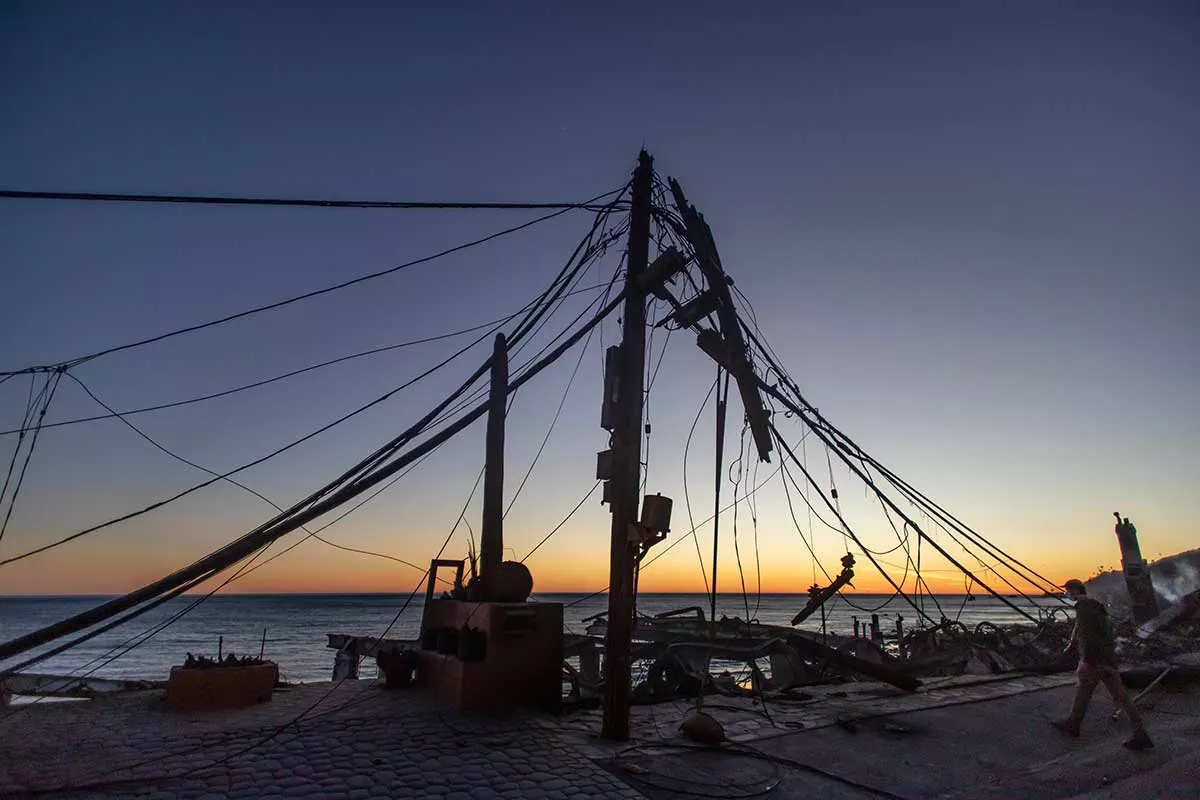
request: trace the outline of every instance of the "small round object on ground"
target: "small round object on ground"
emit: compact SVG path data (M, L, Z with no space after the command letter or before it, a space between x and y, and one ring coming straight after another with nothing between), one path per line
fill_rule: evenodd
M693 712L687 716L681 724L680 729L687 738L702 745L711 746L719 745L726 740L725 732L721 723L711 716L703 712Z

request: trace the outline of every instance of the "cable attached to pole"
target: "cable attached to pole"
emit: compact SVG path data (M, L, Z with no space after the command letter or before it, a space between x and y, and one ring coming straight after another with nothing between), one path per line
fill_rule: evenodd
M0 542L6 532L21 489L40 434L44 426L44 419L63 376L67 371L60 368L46 378L46 383L40 396L36 420L22 466L12 490L0 527ZM12 473L26 428L22 432L15 447L0 497L1 502L8 489ZM26 418L26 426L28 426L29 414Z
M285 372L274 376L231 388L191 398L143 407L46 423L41 426L48 429L171 409L215 399L258 388L341 363L423 344L454 338L485 329L492 331L530 309L536 304L535 300L514 312L503 317L451 332L409 340L356 352ZM610 284L597 284L572 290L562 295L562 299L604 288ZM0 436L19 434L26 427L0 430Z
M720 499L723 474L724 447L729 380L728 374L718 364L716 383L718 387L716 398L714 481L713 549L711 568L711 583L709 633L709 649L706 660L710 666L716 639L718 580ZM703 685L697 695L696 712L702 711L705 691ZM706 671L706 676L711 675L711 665ZM723 375L725 380L721 386Z
M577 203L559 202L486 202L464 201L391 201L222 196L49 191L0 190L0 199L106 202L148 204L188 204L238 206L264 206L339 209L395 209L462 210L572 210L576 209L597 210L604 207L595 205L594 200Z
M111 347L53 365L36 366L10 371L15 374L51 371L62 366L72 367L104 356L158 342L166 339L201 330L252 315L279 308L392 274L399 271L432 261L516 232L611 196L623 194L626 186L597 196L582 204L552 212L519 225L507 228L477 239L445 249L431 255L415 259L387 268L346 280L330 286L296 295L279 301L262 305L202 323L188 326L125 344ZM617 200L613 200L608 206L615 207Z
M376 466L374 470L345 485L341 478L302 501L292 508L211 554L146 586L67 619L0 644L0 661L108 619L128 609L152 599L202 574L223 570L269 543L336 508L384 481L417 459L448 441L486 413L487 403L481 404L445 429L387 463ZM626 296L624 291L600 312L546 356L509 384L509 393L514 392L559 358L616 309ZM414 429L420 430L418 425L396 439L406 441ZM357 466L345 474L352 476L361 470ZM335 492L330 489L341 484Z

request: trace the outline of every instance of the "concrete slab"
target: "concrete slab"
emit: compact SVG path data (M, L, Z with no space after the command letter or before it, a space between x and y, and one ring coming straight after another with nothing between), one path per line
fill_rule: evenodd
M1154 769L1133 775L1101 789L1074 797L1070 800L1200 800L1200 751L1169 761Z
M1065 712L1073 690L1059 687L971 703L864 717L819 729L764 738L748 743L758 752L727 754L720 776L706 776L713 796L734 796L767 779L764 766L778 767L778 786L765 796L780 798L954 798L1061 800L1103 791L1096 798L1195 796L1184 793L1197 785L1194 754L1200 739L1200 697L1165 693L1147 705L1147 717L1156 741L1156 750L1137 754L1121 747L1128 733L1124 724L1110 720L1111 702L1098 695L1080 740L1067 739L1047 724ZM619 757L614 770L651 798L678 797L688 784L674 780L702 774L714 757L704 752L664 752L645 757L640 750L634 757Z

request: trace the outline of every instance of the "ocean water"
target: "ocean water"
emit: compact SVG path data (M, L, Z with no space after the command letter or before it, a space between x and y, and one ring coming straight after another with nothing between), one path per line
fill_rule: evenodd
M97 677L165 679L171 666L181 664L188 653L216 656L219 645L225 653L258 655L260 651L279 664L283 679L294 682L329 680L335 652L327 647L327 633L379 636L389 629L389 638L416 638L424 598L418 595L401 614L407 595L374 594L224 595L210 597L180 617L179 613L195 603L197 596L178 597L134 620L30 668L30 672L63 675L89 673ZM0 597L0 641L6 641L96 606L107 598L74 596L66 597ZM872 595L851 595L850 600L868 610L857 610L840 596L826 604L826 629L833 633L852 633L854 616L865 622L876 608L885 631L892 632L898 614L908 629L918 619L915 610L902 600ZM806 595L788 594L741 595L724 593L718 597L718 615L745 618L748 602L750 617L763 623L785 625L806 604ZM1025 621L1018 613L990 596L938 595L941 614L928 596L922 601L927 613L937 620L944 614L971 626L985 619L999 624ZM547 594L534 596L535 601L564 603L564 625L569 632L584 633L588 617L607 610L607 595ZM710 606L705 594L643 594L638 597L638 611L650 615L690 606ZM821 630L821 615L817 613L800 627ZM177 620L144 640L141 635L176 616ZM1011 601L1037 617L1037 608L1015 597ZM363 677L374 676L375 666L369 661L363 664ZM0 664L0 668L10 668L28 655Z

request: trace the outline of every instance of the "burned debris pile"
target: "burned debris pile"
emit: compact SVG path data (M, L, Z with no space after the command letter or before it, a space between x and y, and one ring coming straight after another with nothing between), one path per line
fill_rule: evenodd
M986 621L971 626L952 620L883 635L878 624L862 627L860 636L826 634L724 617L712 624L696 606L637 619L633 702L652 703L705 694L762 696L787 692L802 686L858 680L880 681L908 691L916 690L923 680L966 674L1051 673L1072 671L1079 661L1072 644L1074 624L1069 607L1044 612L1036 624L997 624ZM1169 666L1177 679L1200 678L1200 591L1188 595L1150 623L1138 626L1130 620L1113 620L1121 666L1136 682L1143 674L1154 678ZM604 614L589 620L588 635L602 637L608 625Z

